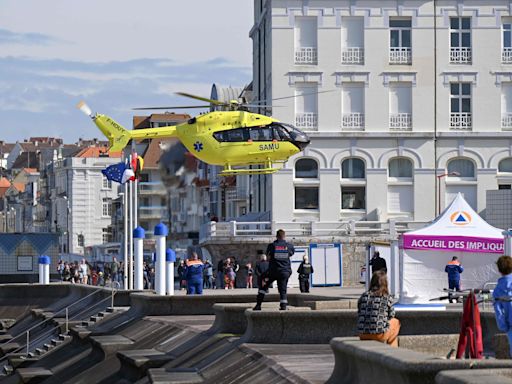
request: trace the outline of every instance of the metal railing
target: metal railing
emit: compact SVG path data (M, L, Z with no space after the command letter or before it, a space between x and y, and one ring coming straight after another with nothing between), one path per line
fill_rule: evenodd
M365 124L365 115L362 113L346 113L348 114L343 114L342 119L342 128L345 129L353 130L357 130L361 131L364 130Z
M389 121L391 131L392 130L411 130L412 128L412 114L408 113L398 113L394 114L391 114L390 117L390 123Z
M507 130L512 130L512 113L504 113L503 115L502 113L501 124L502 129Z
M504 47L502 51L502 63L505 64L512 64L512 48L508 47Z
M347 47L342 49L342 64L357 64L359 65L364 64L365 57L364 54L364 48L362 47Z
M22 336L26 335L26 345L20 347L8 353L17 353L26 348L26 355L29 356L31 340L30 339L30 332L35 329L40 327L46 323L57 318L57 315L64 311L65 319L64 326L65 324L65 334L69 333L69 321L75 319L83 313L91 309L90 305L70 318L69 315L69 309L81 302L103 291L102 289L98 289L69 305L64 308L62 308L49 317L34 325L18 335L13 337L7 341L0 343L1 346L8 344L18 339ZM111 307L114 307L114 297L120 287L120 283L116 282L117 287L111 286L111 295L95 303L94 306L95 306L107 300L111 300ZM35 339L32 340L32 344L37 342L52 334L57 329L61 328L60 324L41 334Z
M299 47L295 49L295 64L317 64L317 48L315 47Z
M297 128L312 129L316 129L318 125L318 115L315 113L308 112L306 113L296 113L295 118L295 124Z
M472 128L472 113L451 113L450 116L450 128L456 130L471 130Z
M451 47L450 50L450 63L457 64L471 64L472 60L472 48L470 47Z
M412 51L410 47L390 47L389 56L389 63L392 64L411 64L412 62Z
M430 222L420 222L409 220L397 220L391 219L387 221L363 221L349 220L333 222L273 222L269 221L253 222L239 222L235 221L225 222L209 222L200 226L200 242L218 238L238 238L264 236L265 237L272 236L277 229L284 229L289 236L344 236L357 235L388 234L394 237L398 234L411 230L422 228Z
M145 218L149 219L154 218L163 218L168 216L167 210L165 207L159 206L139 206L139 218L143 219Z
M144 195L149 194L154 195L152 194L157 194L159 195L168 193L165 187L162 182L141 182L137 185L139 185L139 193Z

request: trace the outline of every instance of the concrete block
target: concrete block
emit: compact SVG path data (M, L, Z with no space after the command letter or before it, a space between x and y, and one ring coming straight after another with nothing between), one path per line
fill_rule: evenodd
M477 370L464 370L442 371L435 378L435 383L438 384L506 384L512 384L512 369L479 369Z
M494 335L492 339L493 343L493 348L495 353L495 357L498 359L508 359L511 357L510 354L509 343L507 335L503 333L498 333Z
M452 350L456 350L457 348L459 338L459 334L445 335L437 335L411 335L399 336L398 340L400 348L409 349L418 352L426 353L438 357L446 357Z
M332 384L366 383L377 382L385 384L435 383L435 377L439 372L448 370L498 368L512 369L512 361L498 360L446 360L427 354L406 349L392 347L382 343L371 341L363 341L351 339L336 338L330 341L335 357L335 368L328 382Z
M357 300L331 300L327 301L323 300L319 300L315 301L305 301L303 306L309 307L314 310L320 310L341 309L357 309Z

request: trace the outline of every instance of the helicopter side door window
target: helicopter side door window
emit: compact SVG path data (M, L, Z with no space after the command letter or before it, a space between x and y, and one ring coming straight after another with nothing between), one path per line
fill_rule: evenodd
M214 133L214 137L217 141L222 142L243 142L249 140L249 133L247 128L236 128L238 129L233 129Z
M255 128L251 128L250 131L250 139L254 141L272 141L273 139L273 135L272 128L270 127L259 127Z
M285 141L291 141L291 138L287 131L284 128L277 125L274 125L273 130L274 128L274 137L276 140Z

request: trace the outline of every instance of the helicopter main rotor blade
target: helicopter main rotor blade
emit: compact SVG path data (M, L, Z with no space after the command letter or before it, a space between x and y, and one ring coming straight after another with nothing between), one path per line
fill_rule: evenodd
M256 104L260 103L264 103L270 101L282 100L295 98L304 96L315 95L323 93L328 93L337 91L335 90L324 90L326 91L321 91L312 93L308 93L297 95L274 98L270 100L260 100L250 102L252 103L256 103Z
M175 94L182 96L187 97L206 102L216 105L221 106L225 106L230 104L216 100L210 99L195 95L183 92L176 92Z
M159 110L180 109L187 109L202 108L202 109L212 107L209 105L203 105L201 106L179 106L159 107L142 107L132 108L132 110Z
M241 104L242 107L262 108L281 108L285 106L279 105L273 105L255 104Z

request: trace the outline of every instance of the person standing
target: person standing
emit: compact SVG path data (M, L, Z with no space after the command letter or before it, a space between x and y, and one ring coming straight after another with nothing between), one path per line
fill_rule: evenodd
M313 267L310 262L309 264L309 259L307 255L304 255L303 260L299 266L297 272L299 275L299 280L300 292L305 293L309 293L310 285L310 277L312 273L314 273Z
M180 262L178 268L177 268L179 283L180 290L185 290L186 288L186 277L185 279L186 267L185 262L184 260L180 260Z
M445 266L445 271L448 275L448 280L449 290L451 291L455 290L456 292L460 291L460 275L464 270L459 261L457 256L453 256L451 261ZM454 299L450 297L449 302L452 303Z
M87 285L88 283L89 271L89 267L87 264L85 259L82 259L79 267L79 271L80 283Z
M113 257L112 261L110 265L110 270L112 284L114 282L119 282L119 271L120 265L116 257Z
M495 315L498 329L503 332L507 333L509 344L509 353L512 358L512 257L508 256L500 256L497 261L497 266L502 277L498 279L497 285L493 292Z
M197 253L193 252L189 260L187 261L185 275L187 283L187 294L191 295L196 294L202 294L203 290L203 274L204 266L201 260L198 259Z
M257 297L257 303L253 310L261 310L261 305L267 292L264 288L269 285L274 281L277 281L278 289L280 296L280 310L286 310L288 302L287 299L287 286L288 280L291 274L291 265L290 258L294 253L294 246L286 241L284 230L280 229L277 232L275 241L268 245L266 254L269 258L269 266L268 277L262 278L262 287L259 289Z
M208 289L212 289L213 287L213 267L209 260L206 260L204 266L204 288Z
M230 289L234 289L235 285L236 274L234 270L234 268L233 261L229 258L228 257L225 261L224 268L224 282L225 288L226 290Z
M374 273L371 280L369 291L362 294L358 301L358 329L360 340L373 340L388 344L394 347L398 347L398 336L400 328L400 321L395 318L394 302L389 292L386 273L381 270Z
M249 288L252 289L253 287L253 278L254 270L251 263L247 263L245 267L246 271L246 288L249 289Z
M264 276L268 273L269 265L266 255L265 255L262 250L260 254L260 260L256 265L255 273L257 278L257 282L258 288L262 288L263 284L263 280ZM266 286L266 290L268 293L268 286Z
M372 268L372 274L378 271L383 271L387 274L387 266L386 261L384 258L380 257L380 253L377 251L375 251L372 258L369 263L369 264Z
M217 280L216 289L224 289L225 285L224 278L224 266L225 262L222 258L218 261L217 268Z

